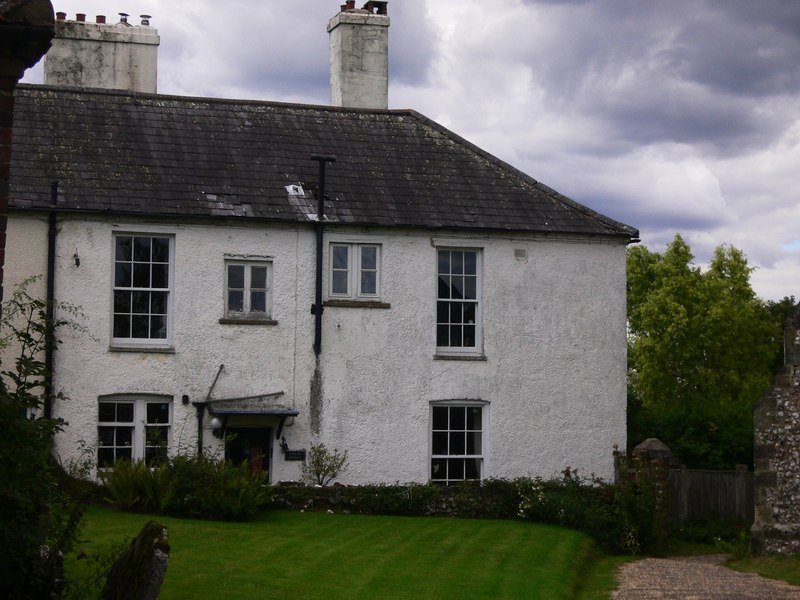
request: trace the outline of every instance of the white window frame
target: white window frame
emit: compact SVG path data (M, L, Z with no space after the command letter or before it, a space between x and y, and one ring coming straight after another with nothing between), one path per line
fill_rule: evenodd
M330 241L328 248L329 265L328 270L328 297L332 299L344 299L368 301L378 301L381 297L382 271L382 244L374 242L358 242ZM363 272L375 272L375 293L361 292ZM376 254L374 270L362 268L363 251L367 248L374 249ZM334 291L334 272L346 272L347 292ZM344 268L338 267L334 261L335 248L346 248L348 252L347 263Z
M475 481L485 479L488 449L488 441L489 407L488 402L477 400L450 400L430 402L429 439L430 448L428 465L430 482L448 485L465 481ZM464 413L464 428L454 428L451 415L455 411ZM469 411L480 411L480 427L469 427ZM477 471L477 477L469 477L467 472L470 461ZM445 426L441 427L436 415L446 412ZM459 418L454 414L454 420Z
M483 268L483 248L471 246L438 245L435 247L436 273L436 303L435 322L436 356L456 356L483 357L483 305L482 290ZM440 295L442 282L441 277L450 279L457 277L461 278L462 289L467 287L466 278L472 279L469 289L474 285L474 298L465 297L461 299L452 297L453 291L452 284L448 284L451 296L446 298ZM453 269L452 258L452 253L458 253L464 255L470 253L475 255L475 273L458 272ZM458 345L439 345L443 334L441 330L447 326L448 330L447 334L449 340L453 327L460 327L462 344ZM450 253L450 271L446 274L440 271L440 255L443 251ZM463 345L465 334L465 328L470 325L474 325L474 340L472 345ZM462 320L458 322L452 321L450 305L460 304L462 313ZM474 305L474 322L468 322L468 317L463 317L463 311L466 304ZM443 321L443 312L447 312L448 319ZM444 310L443 304L447 304L448 310Z
M267 321L272 320L273 308L273 265L272 260L261 258L249 258L227 257L224 262L224 317L233 320L262 320ZM243 301L243 311L232 311L229 306L230 293L229 280L229 270L230 266L244 266L244 274ZM265 312L257 311L252 311L251 303L252 283L252 267L261 267L266 268L265 308Z
M165 430L164 445L167 455L172 442L173 414L173 400L172 396L150 395L131 395L116 394L98 397L97 428L97 446L96 465L101 469L114 465L101 459L102 450L112 450L115 461L128 458L128 453L131 461L149 460L147 448L157 448L157 446L147 446L147 428ZM148 405L161 405L167 405L167 421L148 421ZM121 405L132 405L132 418L129 420L125 418L119 419ZM109 420L107 408L114 405L114 418ZM113 434L112 444L105 443L109 440L108 434ZM126 429L130 430L130 437L120 432Z
M128 348L171 348L173 341L173 310L174 288L175 234L158 231L119 231L112 234L111 299L111 347ZM117 295L131 292L131 305L133 301L133 293L138 292L149 293L166 293L165 337L143 337L117 336L117 316L129 314L132 320L134 314L147 314L149 318L164 313L134 313L132 306L129 313L118 311ZM152 239L157 238L168 240L167 287L152 287L152 265L164 265L164 261L153 261L152 253L149 261L135 261L133 254L130 261L117 256L117 239L130 237L135 245L135 238L148 238ZM150 286L135 286L132 273L129 285L119 285L121 277L118 273L118 265L129 263L133 272L136 264L149 264L151 269ZM152 302L151 295L148 302ZM152 303L149 310L152 310Z

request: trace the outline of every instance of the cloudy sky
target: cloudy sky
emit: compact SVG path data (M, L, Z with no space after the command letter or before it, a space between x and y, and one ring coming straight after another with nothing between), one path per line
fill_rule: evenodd
M679 232L690 245L700 266L721 243L743 249L754 268L752 283L761 299L800 298L800 0L501 0L390 0L390 108L413 108L575 200L640 229L642 243L659 252ZM160 36L159 93L328 104L327 20L339 11L339 0L227 0L53 0L54 8L74 20L76 11L117 21L117 13L149 14ZM41 67L30 69L24 81L41 83Z

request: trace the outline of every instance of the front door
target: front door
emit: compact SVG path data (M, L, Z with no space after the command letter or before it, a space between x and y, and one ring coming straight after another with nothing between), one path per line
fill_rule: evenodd
M271 444L271 428L239 427L227 427L226 432L226 459L235 464L248 463L252 472L268 471L270 462Z

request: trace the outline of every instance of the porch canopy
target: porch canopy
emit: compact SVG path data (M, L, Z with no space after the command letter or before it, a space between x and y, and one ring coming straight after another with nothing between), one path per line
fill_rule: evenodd
M278 401L284 395L284 391L280 392L250 396L230 398L210 399L205 402L210 415L222 417L224 426L231 415L243 416L265 416L276 417L280 419L279 425L276 431L276 439L280 439L281 432L286 418L299 416L299 411L288 407Z

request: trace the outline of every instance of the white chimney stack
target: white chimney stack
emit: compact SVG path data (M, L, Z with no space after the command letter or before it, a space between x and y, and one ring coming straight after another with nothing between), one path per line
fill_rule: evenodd
M129 15L120 12L120 23L107 25L105 16L97 15L95 23L87 22L85 14L76 14L76 21L66 20L66 13L58 13L55 25L55 37L44 61L45 78L44 83L48 85L127 90L148 93L157 93L157 53L160 40L156 29L149 25L150 15L141 15L141 25L133 25L128 22Z
M327 28L329 36L330 86L331 104L335 106L380 109L388 109L388 34L389 20L386 1L369 1L360 9L355 9L355 1L349 0L341 8L340 12L329 21Z

